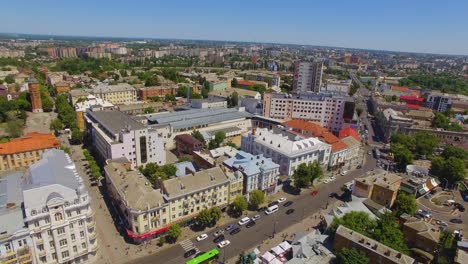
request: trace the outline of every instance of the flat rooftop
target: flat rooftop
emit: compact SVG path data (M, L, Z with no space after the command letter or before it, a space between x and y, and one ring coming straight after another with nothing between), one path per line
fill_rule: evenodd
M167 180L163 182L164 190L166 197L170 200L203 190L204 190L220 185L229 183L228 177L224 173L220 167L216 167L201 171L181 177L174 178Z
M119 111L97 111L93 112L88 110L88 115L102 126L109 131L114 134L118 134L123 130L140 130L145 129L145 126L131 118L129 115Z
M119 83L115 85L111 85L103 83L99 83L92 87L94 95L95 94L106 93L121 92L132 91L136 91L136 89L134 87L127 83Z
M196 109L176 112L155 114L150 114L146 116L150 124L168 124L175 129L180 129L185 128L194 127L233 120L238 119L247 118L253 116L249 113L244 111L240 111L234 108L212 108L208 109Z
M127 171L127 170L124 164L117 162L111 162L106 165L104 169L107 175L110 179L111 183L118 192L121 198L128 208L144 211L153 208L160 207L164 202L163 196L159 188L155 190L146 178L138 171Z
M377 185L396 191L398 190L399 186L398 187L394 185L397 182L402 180L402 177L398 176L398 175L393 173L389 173L385 171L379 171L378 173L363 177L355 178L355 180L368 185Z
M23 173L21 172L16 172L5 177L0 178L0 239L4 236L9 236L18 230L24 227L23 216L21 205L23 201L23 197L21 188L21 184Z

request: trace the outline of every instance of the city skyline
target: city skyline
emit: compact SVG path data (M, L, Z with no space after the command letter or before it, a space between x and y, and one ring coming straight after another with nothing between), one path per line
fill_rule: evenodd
M468 36L460 33L468 23L468 19L462 12L468 8L468 4L460 1L454 1L449 5L431 1L416 3L405 3L401 1L373 4L369 0L358 3L340 3L336 5L317 3L313 5L304 1L289 2L287 6L279 6L280 2L269 2L269 4L239 2L233 7L211 1L201 3L153 3L141 0L138 5L121 4L112 8L112 13L106 0L96 4L85 0L80 6L72 6L68 3L54 2L41 3L29 2L28 9L24 9L24 3L11 3L9 12L0 19L3 23L0 32L20 34L30 34L76 36L171 39L213 40L306 45L409 52L461 55L468 55ZM35 19L34 24L13 14L23 13L22 17L31 17Z

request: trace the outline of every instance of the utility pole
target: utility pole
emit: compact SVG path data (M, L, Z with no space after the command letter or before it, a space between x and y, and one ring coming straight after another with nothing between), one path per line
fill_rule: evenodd
M276 225L277 221L274 222L272 237L273 239L275 237L276 229Z

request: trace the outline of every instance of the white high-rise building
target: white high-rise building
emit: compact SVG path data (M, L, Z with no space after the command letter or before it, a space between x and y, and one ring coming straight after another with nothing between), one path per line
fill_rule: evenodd
M293 82L293 90L298 93L303 92L319 92L322 84L323 66L323 61L316 61L312 62L299 62L295 63L294 75Z
M96 255L98 248L97 234L95 226L94 213L90 205L90 197L84 185L83 180L76 170L75 165L69 156L62 151L54 149L44 153L43 158L31 166L25 175L23 186L24 221L28 226L32 241L35 263L91 263Z

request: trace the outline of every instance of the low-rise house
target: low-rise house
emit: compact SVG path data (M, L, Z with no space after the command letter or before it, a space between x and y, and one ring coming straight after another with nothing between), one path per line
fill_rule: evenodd
M414 259L393 249L370 238L348 228L342 225L337 228L335 236L333 248L337 252L344 248L353 248L358 250L362 252L366 255L369 260L369 263L390 264L410 264L415 263Z
M150 99L148 98L155 97L163 97L166 95L176 95L178 89L177 85L172 85L155 86L147 87L143 87L138 89L138 92L140 100L146 101Z
M60 144L56 137L52 134L44 134L35 132L31 132L20 138L13 139L8 142L0 144L0 171L11 170L15 170L21 168L26 168L42 158L42 154L46 151L52 149L59 149Z
M165 201L162 193L160 189L154 189L145 177L139 171L129 171L124 164L117 162L111 161L104 168L106 180L106 185L108 193L115 207L119 209L123 218L124 224L127 234L134 242L139 243L145 240L153 238L166 231L170 222L168 205Z
M238 151L233 158L225 160L223 164L231 170L234 171L238 171L243 174L244 178L243 188L244 187L243 193L248 197L250 192L254 190L261 190L268 194L274 193L276 191L276 187L279 175L279 165L273 162L271 158L267 158L262 155L263 154L255 155L242 151Z
M327 240L330 236L321 234L318 230L314 229L314 231L306 235L299 233L294 234L294 239L291 243L292 249L292 258L285 263L289 264L326 264L330 263L335 259L335 255L325 246Z
M199 151L203 149L203 143L189 134L180 134L182 135L177 135L174 139L174 140L176 144L176 148L179 155L186 154L192 154L193 151Z
M363 177L355 178L355 182L353 192L353 194L359 197L363 197L372 199L375 202L386 207L391 208L396 199L398 190L399 190L402 181L402 177L395 174L383 171L379 171L368 174Z
M68 92L70 91L70 84L66 82L59 82L55 84L56 93L59 94L59 93Z
M403 220L404 222L402 230L404 235L405 241L411 248L418 248L425 251L431 255L435 254L439 244L440 232L439 228L427 222L422 219L415 218L410 216Z

